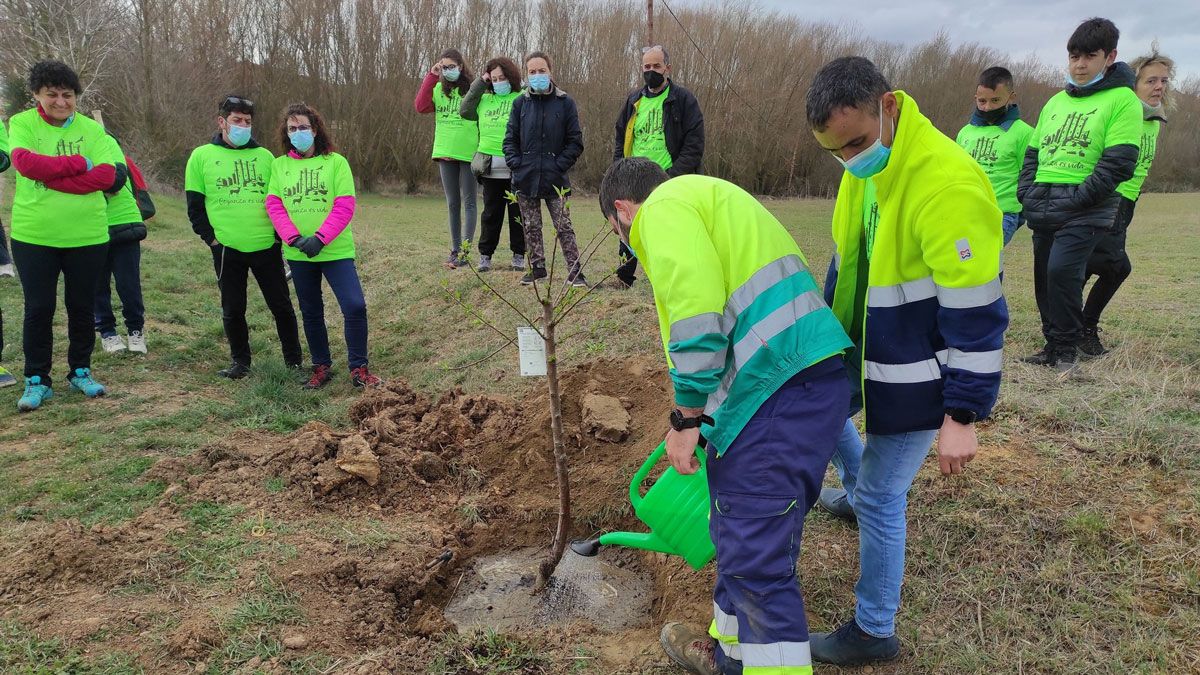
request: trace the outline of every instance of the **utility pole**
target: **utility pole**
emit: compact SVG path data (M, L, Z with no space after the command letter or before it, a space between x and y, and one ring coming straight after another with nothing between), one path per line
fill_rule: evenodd
M655 45L654 38L654 25L653 21L654 17L653 6L653 0L647 0L647 41L646 46L650 47Z

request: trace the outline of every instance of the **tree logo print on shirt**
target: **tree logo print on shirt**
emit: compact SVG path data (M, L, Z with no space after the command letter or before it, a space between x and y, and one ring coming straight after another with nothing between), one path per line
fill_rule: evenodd
M283 193L284 199L290 199L293 205L298 205L307 197L326 197L329 193L326 183L322 179L321 174L324 167L319 167L314 169L306 168L300 170L298 179L293 185L284 189Z
M244 189L254 194L261 195L265 193L266 181L258 171L257 162L239 159L235 161L232 174L216 179L216 185L220 188L224 189L229 196L239 194Z
M1152 163L1156 154L1157 134L1151 133L1142 133L1139 150L1138 163L1139 167L1148 170Z
M65 139L60 139L55 149L56 156L66 156L79 155L83 154L83 147L84 143L82 137L69 141Z
M512 104L512 100L502 100L494 107L489 109L484 113L484 117L490 122L497 121L510 115Z
M981 137L976 139L974 144L970 151L971 156L981 165L992 166L998 159L998 155L994 137Z
M1095 108L1085 113L1071 112L1057 130L1045 137L1042 141L1042 145L1050 154L1054 154L1061 150L1069 156L1085 157L1087 148L1092 144L1090 132L1086 130L1092 116L1099 110Z
M663 119L663 110L660 108L656 108L638 116L640 120L644 120L644 122L638 124L636 131L647 138L652 139L662 138L664 134Z

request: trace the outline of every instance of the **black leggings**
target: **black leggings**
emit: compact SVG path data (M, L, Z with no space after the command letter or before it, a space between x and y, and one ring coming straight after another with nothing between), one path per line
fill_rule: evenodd
M1131 274L1132 266L1126 250L1127 231L1131 223L1137 202L1122 197L1119 208L1114 230L1102 236L1088 262L1086 273L1089 278L1094 275L1097 279L1088 294L1083 311L1084 327L1094 328L1098 326L1102 313L1123 283Z
M25 357L25 377L39 376L44 384L49 385L53 351L53 323L56 307L58 281L60 276L64 279L64 302L67 314L69 347L68 352L68 375L78 368L88 368L95 343L93 305L99 280L107 258L108 244L68 248L57 248L12 240L12 256L19 273L24 296L23 348Z

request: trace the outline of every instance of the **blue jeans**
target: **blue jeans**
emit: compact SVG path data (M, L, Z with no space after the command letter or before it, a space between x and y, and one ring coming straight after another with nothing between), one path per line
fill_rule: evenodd
M894 620L899 604L905 559L907 495L917 472L926 459L937 433L936 429L891 435L867 435L865 447L851 419L846 421L832 459L857 517L860 537L860 578L855 589L857 602L855 616L860 629L881 639L895 634Z
M128 333L144 330L144 308L140 275L140 262L141 254L139 241L109 245L106 264L98 284L94 307L95 328L103 338L116 335L116 321L112 305L110 278L115 279L116 290L122 304L122 313Z
M325 319L321 281L323 275L328 283L339 305L344 318L344 332L348 353L349 368L354 369L367 365L367 340L368 334L367 311L363 292L353 258L319 262L290 260L289 264L313 364L331 366L332 362Z
M1003 236L1003 243L1006 247L1024 221L1022 213L1004 213L1002 222Z

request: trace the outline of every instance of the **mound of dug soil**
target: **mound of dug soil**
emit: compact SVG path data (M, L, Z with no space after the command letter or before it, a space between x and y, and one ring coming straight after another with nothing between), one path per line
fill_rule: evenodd
M414 673L436 653L439 638L453 629L442 613L474 558L549 545L557 508L545 389L516 401L451 391L432 398L394 381L385 389L366 393L350 410L346 429L311 423L284 438L250 431L220 441L185 459L163 459L144 478L169 484L160 503L119 527L87 529L70 524L25 523L15 534L24 545L0 550L0 618L16 619L41 634L63 636L66 618L96 617L107 630L91 650L118 649L138 654L147 670L178 670L181 663L211 663L232 636L226 617L245 594L260 592L263 575L296 599L305 624L270 629L291 651L314 651L340 659L378 653L372 668ZM567 372L562 385L577 538L612 529L640 529L626 501L627 481L662 437L671 401L665 370L636 362L601 361ZM634 669L660 661L654 626L665 617L703 622L709 608L710 572L694 573L679 560L656 554L629 554L629 561L653 578L651 627L604 635L589 625L558 626L535 637L544 649L569 654L588 644L598 655L600 672ZM195 509L212 503L235 515L228 523L198 528ZM215 542L234 552L213 572L196 552ZM146 629L162 617L175 628L165 634Z

